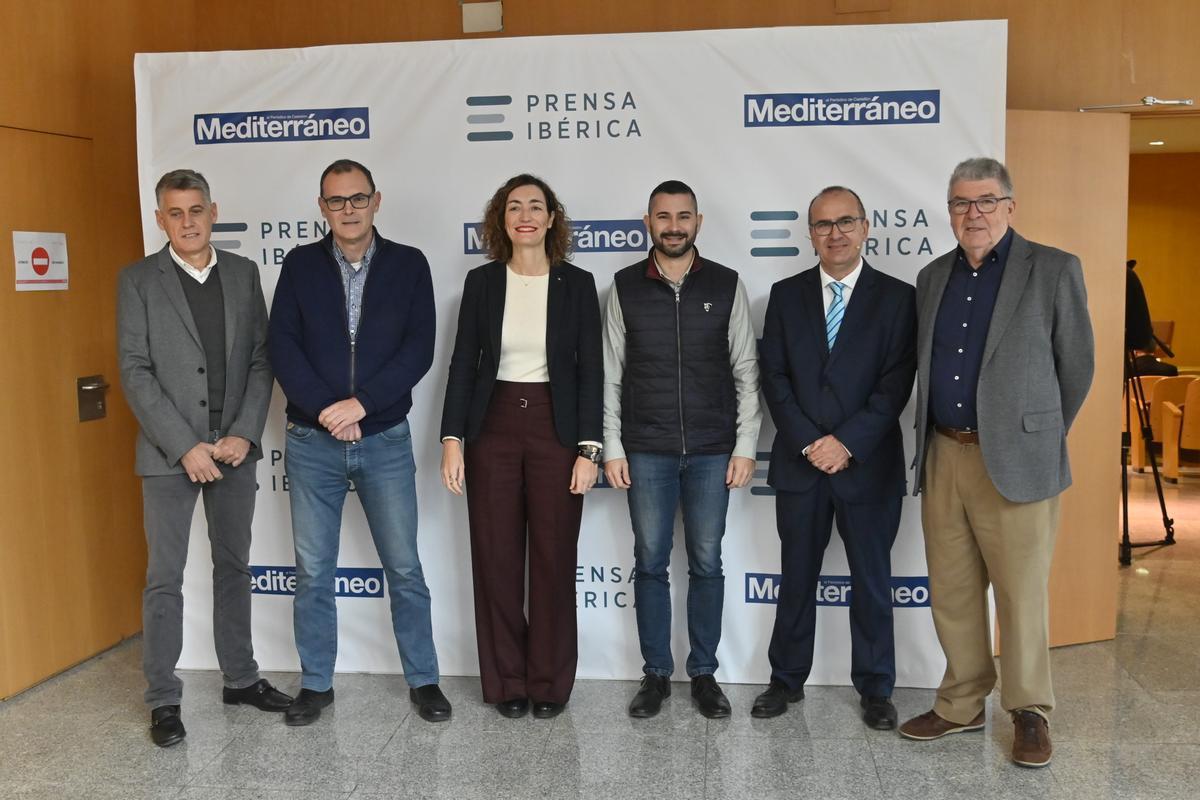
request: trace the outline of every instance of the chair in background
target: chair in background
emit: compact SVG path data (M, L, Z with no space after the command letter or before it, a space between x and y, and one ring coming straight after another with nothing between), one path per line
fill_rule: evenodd
M1182 406L1169 401L1163 405L1163 479L1177 484L1180 476L1180 463L1181 455L1195 457L1200 456L1200 380L1194 380L1187 386Z
M1196 376L1180 376L1176 377L1165 377L1155 383L1150 391L1150 401L1149 418L1152 435L1152 440L1156 450L1160 449L1164 439L1163 418L1163 410L1165 403L1171 402L1178 407L1184 404L1188 386L1196 380ZM1156 457L1152 452L1149 457Z
M1164 321L1152 321L1152 330L1154 335L1157 340L1169 348L1172 343L1175 324L1175 320L1166 320ZM1156 343L1151 355L1159 358L1168 357L1167 353Z

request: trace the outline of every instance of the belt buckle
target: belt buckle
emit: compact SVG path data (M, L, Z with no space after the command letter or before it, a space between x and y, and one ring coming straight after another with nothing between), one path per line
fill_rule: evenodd
M523 409L528 408L528 400L525 398L519 398L519 407Z

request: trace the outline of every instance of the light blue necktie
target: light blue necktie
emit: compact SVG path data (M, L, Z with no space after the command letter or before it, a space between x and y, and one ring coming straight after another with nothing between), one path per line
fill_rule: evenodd
M845 308L843 301L843 292L845 285L840 282L833 282L828 285L833 291L834 297L829 307L826 318L826 332L828 349L832 351L844 314Z

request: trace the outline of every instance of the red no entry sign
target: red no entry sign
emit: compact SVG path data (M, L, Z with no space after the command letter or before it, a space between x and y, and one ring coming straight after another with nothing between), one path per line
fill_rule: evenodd
M37 247L32 250L31 257L31 265L36 274L40 275L44 275L49 271L50 265L50 257L48 251L42 247Z

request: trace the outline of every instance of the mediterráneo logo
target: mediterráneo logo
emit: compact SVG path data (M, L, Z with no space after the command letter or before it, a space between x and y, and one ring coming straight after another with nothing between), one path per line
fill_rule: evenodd
M649 241L643 221L639 219L623 220L572 220L572 252L579 253L626 252L643 252L649 247ZM463 237L464 255L476 255L483 253L480 222L463 223Z
M744 127L877 125L888 124L937 124L940 120L940 90L912 90L908 91L826 93L785 93L745 95Z
M928 578L923 576L893 577L891 581L893 608L928 607L930 603ZM745 576L745 603L777 604L783 577L779 574L747 572ZM850 576L833 576L821 575L818 580L816 590L816 602L818 606L846 607L850 604L851 586Z
M381 568L365 568L337 567L335 575L335 593L336 597L361 598L382 598L384 594L383 572ZM294 595L296 586L296 568L292 566L266 566L250 565L252 594L283 595Z
M368 107L345 108L281 110L195 114L194 119L194 140L197 145L228 143L248 143L350 139L368 139L370 131Z

